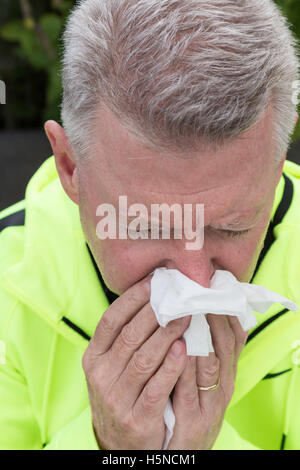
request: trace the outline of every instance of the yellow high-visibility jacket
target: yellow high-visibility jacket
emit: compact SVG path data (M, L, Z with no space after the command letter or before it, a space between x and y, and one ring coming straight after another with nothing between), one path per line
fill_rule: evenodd
M104 311L108 308L111 297L103 282L90 253L81 226L78 206L69 199L60 184L53 156L46 160L29 182L24 200L0 213L0 449L98 449L92 426L91 414L86 383L81 361L84 352ZM258 325L252 330L240 357L234 394L225 415L224 423L213 449L300 449L300 312L291 312L275 303L264 315L257 314ZM268 288L300 304L300 166L288 161L284 164L284 172L278 185L270 224L264 248L252 281Z

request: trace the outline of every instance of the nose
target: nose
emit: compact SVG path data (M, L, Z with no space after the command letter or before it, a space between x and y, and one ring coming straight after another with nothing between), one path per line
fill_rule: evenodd
M167 258L162 261L161 266L164 266L168 269L176 269L191 279L204 287L209 288L211 279L218 268L214 263L214 260L210 258L206 251L202 247L202 250L197 251L189 251L185 250L184 253L179 253L171 258Z

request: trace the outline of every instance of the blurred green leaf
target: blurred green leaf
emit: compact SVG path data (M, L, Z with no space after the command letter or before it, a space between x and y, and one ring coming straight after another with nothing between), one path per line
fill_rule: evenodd
M26 32L24 24L22 20L14 20L4 25L0 30L0 34L2 38L8 41L21 41L22 38Z
M22 20L17 20L9 23L2 28L1 32L1 36L5 39L11 41L15 41L19 42L20 47L17 48L17 54L27 59L31 63L34 68L38 69L42 69L47 67L49 61L41 44L34 30L26 28Z
M52 4L53 8L60 11L63 15L63 17L65 17L69 14L70 10L73 6L74 2L71 0L52 0Z
M60 64L57 62L53 62L49 68L48 73L48 85L46 97L47 102L49 105L54 102L58 99L61 92L61 83L60 68Z
M47 36L52 45L56 46L56 42L58 38L61 31L63 20L58 15L49 13L50 14L46 14L41 17L40 24Z

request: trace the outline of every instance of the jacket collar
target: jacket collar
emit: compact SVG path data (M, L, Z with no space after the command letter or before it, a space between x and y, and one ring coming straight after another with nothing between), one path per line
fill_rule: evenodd
M63 334L67 331L64 326L60 326L63 318L66 318L91 337L103 313L110 305L102 289L94 266L91 260L81 225L78 206L71 201L65 193L61 185L55 166L54 156L46 160L32 178L27 187L25 197L25 205L26 211L24 233L24 250L20 260L1 275L0 282L5 289L54 327L60 329ZM77 343L77 333L68 337Z

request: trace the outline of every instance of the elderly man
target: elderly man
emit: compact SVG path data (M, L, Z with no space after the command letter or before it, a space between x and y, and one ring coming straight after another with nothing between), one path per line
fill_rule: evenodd
M183 336L191 317L172 321L165 329L159 326L150 304L150 274L158 267L175 268L206 288L217 269L230 271L239 281L260 284L300 304L300 264L299 259L300 211L300 167L286 160L286 153L297 117L294 83L299 79L297 55L293 37L279 10L271 0L82 0L71 13L64 35L62 127L52 120L44 125L54 153L28 183L25 200L1 213L1 252L0 329L2 345L0 423L0 448L11 449L162 449L165 433L164 410L171 395L176 421L168 449L300 449L299 367L300 333L299 315L274 305L264 316L257 315L258 325L249 335L243 331L236 317L207 314L215 352L206 357L187 356ZM96 229L99 219L99 204L111 204L120 217L119 197L126 195L129 205L138 203L150 210L153 204L204 206L204 243L200 250L186 250L185 237L100 237ZM173 219L171 233L178 227Z

